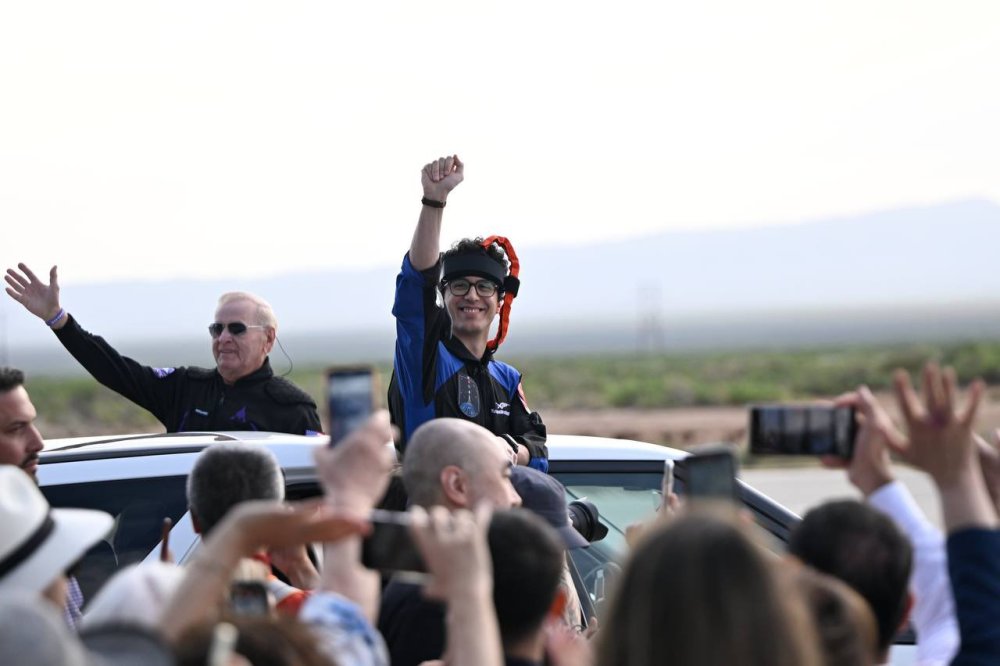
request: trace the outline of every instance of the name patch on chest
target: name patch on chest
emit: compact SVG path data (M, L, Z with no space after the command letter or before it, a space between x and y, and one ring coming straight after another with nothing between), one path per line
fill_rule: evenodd
M480 396L478 386L474 380L466 374L463 373L458 375L458 384L457 397L458 407L462 414L470 418L474 418L478 416L480 412Z

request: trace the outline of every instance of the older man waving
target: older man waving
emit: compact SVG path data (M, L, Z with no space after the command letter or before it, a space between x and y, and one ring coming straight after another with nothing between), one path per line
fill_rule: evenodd
M60 305L57 268L51 268L49 284L45 284L25 264L18 264L18 270L8 269L5 277L8 294L49 326L63 345L95 379L153 414L169 432L255 430L308 434L320 432L321 426L315 403L310 396L290 382L273 374L267 357L277 337L277 321L269 304L259 297L243 292L229 292L220 297L213 322L209 326L216 369L194 367L152 368L120 354L102 338L88 332Z

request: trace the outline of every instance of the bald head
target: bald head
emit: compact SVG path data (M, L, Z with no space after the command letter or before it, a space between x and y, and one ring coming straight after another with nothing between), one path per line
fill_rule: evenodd
M511 458L507 446L488 430L470 422L453 418L438 418L421 425L410 438L403 461L403 480L412 503L425 507L443 505L453 507L472 507L481 500L488 500L500 509L521 503L510 483Z

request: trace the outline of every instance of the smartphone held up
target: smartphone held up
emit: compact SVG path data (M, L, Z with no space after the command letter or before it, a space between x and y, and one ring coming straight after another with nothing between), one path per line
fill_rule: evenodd
M426 573L427 568L410 532L411 516L404 512L395 512L376 509L370 515L372 531L362 542L362 563L367 568L384 572Z
M681 461L685 474L685 484L687 497L692 500L701 499L710 499L738 502L740 496L739 485L737 478L737 462L735 454L728 446L713 446L703 448Z
M852 457L857 430L854 407L836 407L828 405L800 405L778 404L753 406L750 412L750 453L757 455L780 455L835 456L846 460Z
M337 443L354 430L364 424L376 409L376 396L379 391L378 375L372 366L338 366L327 369L326 378L326 391L328 414L328 426L331 446Z
M229 599L230 610L234 615L241 616L263 617L269 615L274 604L266 586L260 581L239 580L231 583Z

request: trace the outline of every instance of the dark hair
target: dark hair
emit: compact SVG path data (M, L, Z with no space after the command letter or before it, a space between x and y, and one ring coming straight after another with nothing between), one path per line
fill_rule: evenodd
M252 664L272 666L335 666L333 661L321 651L316 635L308 626L294 619L281 617L230 617L225 620L234 625L238 632L235 652L243 656ZM177 666L202 666L206 664L213 637L215 623L206 623L195 627L183 634L175 646L175 654Z
M225 443L212 445L204 450L197 459L187 479L187 496L189 507L200 528L203 535L207 535L224 517L232 507L242 502L252 500L270 500L281 501L284 497L284 485L281 468L273 454L267 448L241 443Z
M597 639L596 663L600 666L702 666L706 664L742 664L748 666L810 666L821 663L815 633L801 596L789 591L790 583L775 560L753 540L731 510L704 506L651 529L633 549L613 596Z
M407 510L408 506L408 496L403 479L401 465L397 465L393 470L390 476L389 483L383 496L376 505L376 508L389 511L403 512Z
M488 538L494 573L494 602L503 643L507 646L531 636L541 628L555 597L563 571L565 552L558 534L542 519L528 510L518 508L495 512L489 525Z
M878 625L878 644L881 651L888 650L908 607L908 585L912 564L912 546L891 519L869 506L855 500L842 500L826 503L808 512L799 525L793 529L788 542L788 551L811 567L840 579L860 594L870 605Z
M0 393L5 393L23 385L25 378L24 373L18 369L6 366L0 366Z
M807 566L793 567L794 582L802 594L813 617L826 666L871 666L878 660L877 627L874 615L864 599L845 583L834 577L817 571Z

